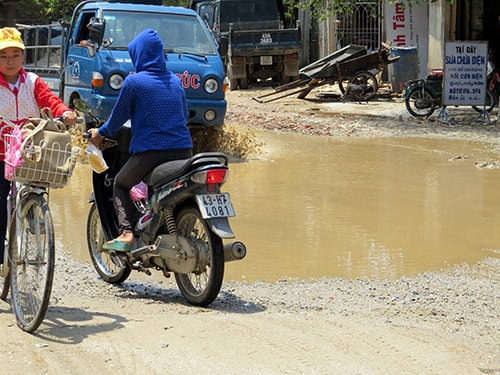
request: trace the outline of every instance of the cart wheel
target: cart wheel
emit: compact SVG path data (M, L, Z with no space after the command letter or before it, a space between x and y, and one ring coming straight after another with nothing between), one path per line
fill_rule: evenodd
M374 74L367 71L361 71L363 72L358 72L353 75L349 80L339 81L338 83L340 91L344 95L346 91L348 82L349 83L360 85L365 85L371 88L371 94L366 98L368 99L372 97L377 93L378 89L378 82Z

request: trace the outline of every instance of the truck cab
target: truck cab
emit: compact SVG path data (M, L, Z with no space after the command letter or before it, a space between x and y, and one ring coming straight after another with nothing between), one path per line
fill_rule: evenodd
M155 29L163 41L167 68L178 76L185 90L189 108L189 116L188 125L192 127L218 125L223 124L227 105L225 98L225 73L218 46L206 25L196 12L186 8L143 4L128 0L117 1L84 1L75 8L71 22L68 26L63 42L59 94L66 104L71 106L74 99L79 98L87 102L93 109L96 116L103 119L108 118L119 94L124 79L135 70L127 50L127 46L137 34L147 28ZM43 73L38 65L37 73L43 77ZM53 89L55 84L51 82Z

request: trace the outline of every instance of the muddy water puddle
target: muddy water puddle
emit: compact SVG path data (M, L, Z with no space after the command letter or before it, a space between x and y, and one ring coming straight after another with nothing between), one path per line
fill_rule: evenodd
M490 150L487 144L454 140L412 139L350 139L342 140L258 131L256 136L266 143L263 154L252 160L231 163L229 180L222 189L230 192L237 215L230 221L238 239L247 244L248 254L244 261L227 263L225 280L264 280L273 282L281 278L314 278L326 276L348 278L394 278L426 271L436 271L461 262L475 263L487 256L498 256L500 243L500 169L476 168L475 162L497 161L500 157ZM51 206L56 226L57 246L78 259L90 262L87 252L85 230L88 209L87 198L91 191L89 168L79 165L69 186L52 194Z

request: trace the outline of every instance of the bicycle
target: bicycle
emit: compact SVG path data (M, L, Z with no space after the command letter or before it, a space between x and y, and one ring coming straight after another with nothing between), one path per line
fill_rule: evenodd
M41 324L48 308L54 276L55 260L55 245L53 221L48 202L50 187L62 187L66 185L72 172L72 167L64 181L47 180L45 171L41 171L38 166L28 166L24 164L16 168L8 200L8 212L7 245L5 250L3 266L0 275L0 298L6 299L10 285L11 299L11 307L16 317L17 325L26 332L34 332ZM46 157L54 157L64 159L77 153L70 142L66 147L45 148ZM4 134L4 140L6 147L6 155L11 144L11 134ZM17 126L5 118L0 119L12 126ZM65 127L59 118L53 121Z

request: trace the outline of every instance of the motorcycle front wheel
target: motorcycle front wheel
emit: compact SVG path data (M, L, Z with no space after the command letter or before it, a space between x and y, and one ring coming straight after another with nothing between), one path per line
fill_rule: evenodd
M434 111L436 107L435 102L435 97L429 89L420 87L416 87L405 97L405 104L408 111L412 116L417 117L427 117L431 115Z
M89 254L95 269L104 281L115 284L125 281L129 276L131 272L131 268L125 263L113 255L106 251L102 251L102 246L105 240L97 207L94 202L90 209L87 222L87 241Z
M224 255L222 239L213 233L206 222L202 217L199 211L194 207L188 207L181 210L177 216L176 220L177 224L177 234L185 238L198 252L198 260L196 268L193 272L186 274L175 273L176 282L182 294L187 301L193 305L200 306L206 306L213 302L219 293L222 285L224 270Z

